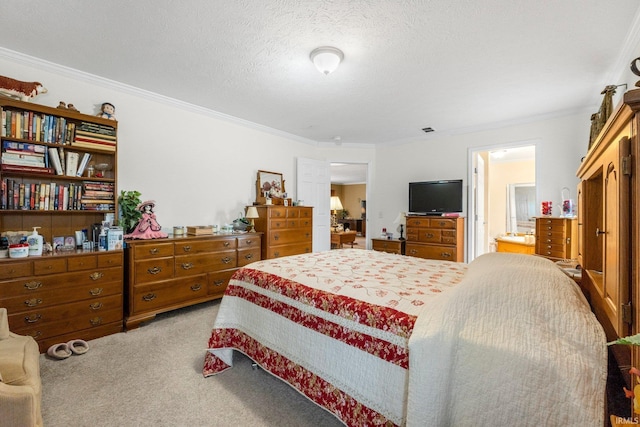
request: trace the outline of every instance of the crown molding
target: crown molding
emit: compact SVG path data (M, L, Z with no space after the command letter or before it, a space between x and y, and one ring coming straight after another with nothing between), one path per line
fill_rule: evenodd
M241 126L310 145L318 146L319 142L295 135L233 116L153 92L102 77L21 53L0 47L0 58L69 78L141 98L193 113L233 123Z

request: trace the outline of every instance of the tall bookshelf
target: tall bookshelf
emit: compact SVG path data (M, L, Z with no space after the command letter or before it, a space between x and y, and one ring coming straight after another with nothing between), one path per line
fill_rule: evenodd
M84 114L64 108L53 108L6 98L0 98L0 108L2 112L0 138L3 157L0 161L0 180L2 184L2 198L0 202L0 231L30 231L35 226L40 227L39 232L51 244L53 237L72 236L76 230L87 230L91 239L91 224L101 223L107 213L112 213L117 221L117 121ZM73 174L66 166L71 166L67 160L76 153L76 167L80 167L84 156L90 156L82 174ZM29 159L22 165L16 165L15 158L22 150ZM94 170L94 176L87 176L90 165L107 165L107 170ZM60 175L60 169L55 167L53 151L57 151L64 173ZM28 151L34 151L40 155L29 155ZM38 158L44 162L44 168L38 163ZM98 189L98 193L88 193L92 189ZM48 205L46 194L49 189Z

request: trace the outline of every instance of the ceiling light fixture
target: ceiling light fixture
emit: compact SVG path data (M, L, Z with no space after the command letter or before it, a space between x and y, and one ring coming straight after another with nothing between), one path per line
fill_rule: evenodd
M314 49L310 54L310 59L321 73L327 75L335 71L344 58L344 55L342 51L334 47L325 46Z

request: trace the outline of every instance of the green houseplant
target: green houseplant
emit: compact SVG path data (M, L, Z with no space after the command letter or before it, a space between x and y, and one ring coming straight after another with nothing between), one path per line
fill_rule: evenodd
M141 216L141 212L135 208L142 202L140 198L141 194L140 192L134 190L130 191L126 191L122 190L118 199L119 209L119 224L126 233L130 233L135 227Z

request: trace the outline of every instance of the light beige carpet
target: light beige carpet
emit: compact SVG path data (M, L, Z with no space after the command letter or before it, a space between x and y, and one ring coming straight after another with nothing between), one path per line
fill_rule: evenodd
M92 426L334 426L343 425L335 417L308 400L288 385L261 369L253 370L249 359L236 351L234 368L207 379L201 375L206 346L219 305L216 301L160 315L153 321L133 331L113 335L90 341L88 353L58 361L41 354L41 371L43 386L43 415L45 427Z

